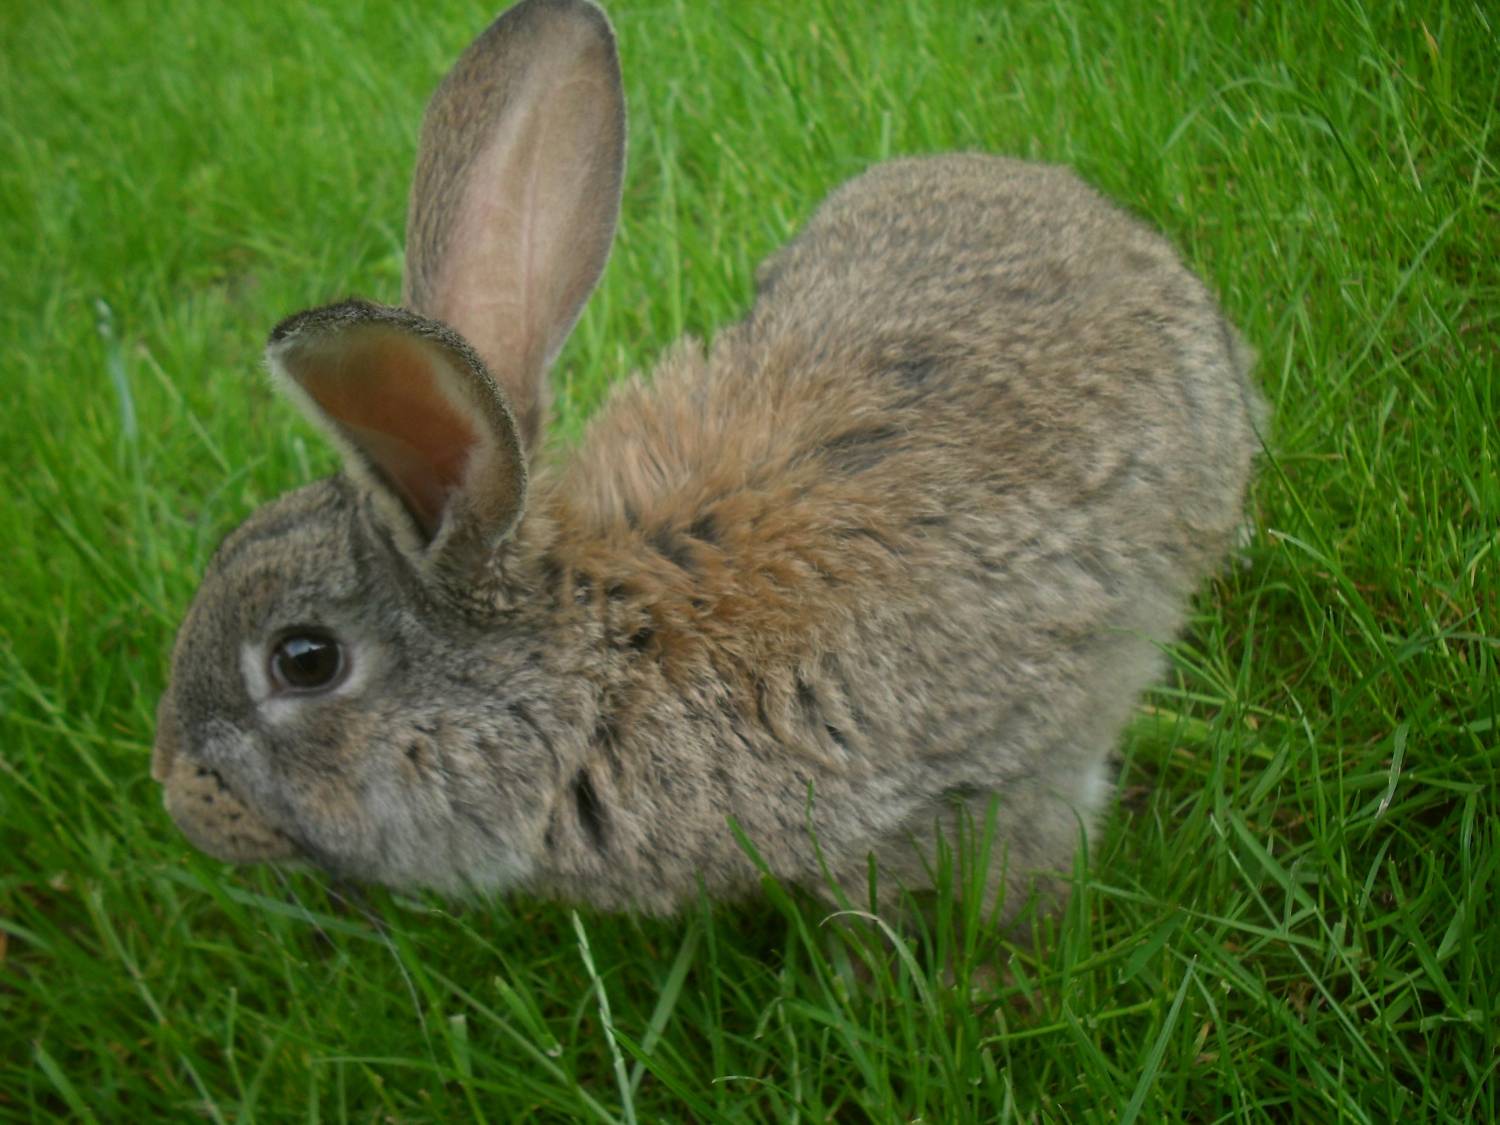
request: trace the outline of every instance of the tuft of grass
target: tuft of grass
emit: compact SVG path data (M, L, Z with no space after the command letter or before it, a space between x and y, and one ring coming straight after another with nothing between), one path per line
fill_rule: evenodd
M408 1120L1493 1120L1499 1117L1500 678L1500 323L1500 29L1481 3L919 3L616 3L633 143L620 238L602 285L557 368L559 438L569 441L612 384L685 332L709 335L747 307L754 268L836 183L886 155L970 147L1065 162L1170 233L1260 351L1259 379L1277 409L1244 558L1215 581L1123 746L1121 807L1078 870L1069 908L1031 945L1009 944L971 916L905 936L824 913L770 885L763 906L701 906L672 922L606 916L523 900L461 905L332 887L304 872L228 870L194 853L167 822L146 769L153 713L173 629L216 538L259 503L333 464L331 453L269 391L256 366L265 330L287 311L354 291L389 300L398 294L404 198L423 98L489 12L478 5L211 5L201 0L61 1L9 10L0 64L0 323L7 387L0 446L0 1118Z

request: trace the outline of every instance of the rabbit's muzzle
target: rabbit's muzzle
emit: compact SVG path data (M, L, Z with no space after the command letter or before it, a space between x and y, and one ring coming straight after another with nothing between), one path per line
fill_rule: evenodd
M203 766L178 752L176 723L160 721L153 753L152 775L164 788L164 804L171 818L194 845L215 858L234 863L249 863L297 857L299 850L287 835L263 821L230 790L218 772Z

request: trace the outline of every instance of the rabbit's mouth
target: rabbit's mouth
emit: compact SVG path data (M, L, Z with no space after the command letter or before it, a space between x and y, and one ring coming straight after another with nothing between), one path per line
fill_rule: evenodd
M178 758L164 785L164 803L173 820L195 846L218 859L236 863L249 863L292 858L300 855L300 850L289 836L263 821L239 800L217 772Z
M302 853L290 836L264 821L233 793L218 772L198 764L178 751L171 723L159 723L152 765L153 777L163 785L164 804L172 819L194 845L215 858L234 863L249 863L292 858Z

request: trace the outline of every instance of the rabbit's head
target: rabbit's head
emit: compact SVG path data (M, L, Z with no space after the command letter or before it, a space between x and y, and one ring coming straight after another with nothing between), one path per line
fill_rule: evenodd
M172 817L199 848L233 862L300 856L342 873L394 884L499 886L524 879L544 831L553 765L548 715L568 702L540 686L553 638L533 610L507 599L506 549L524 512L528 460L545 422L545 376L604 266L618 209L624 142L623 104L612 32L601 11L582 0L528 0L497 19L462 56L428 105L408 221L405 309L352 300L292 316L273 331L266 356L275 379L342 451L344 472L286 495L251 516L217 551L177 639L170 683L161 700L153 767Z

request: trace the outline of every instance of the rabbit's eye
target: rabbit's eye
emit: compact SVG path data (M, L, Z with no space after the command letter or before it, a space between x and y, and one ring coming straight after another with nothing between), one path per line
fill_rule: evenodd
M300 692L325 690L342 680L346 665L342 647L335 638L325 633L312 630L300 630L284 636L273 647L270 659L270 671L272 680L278 690Z

